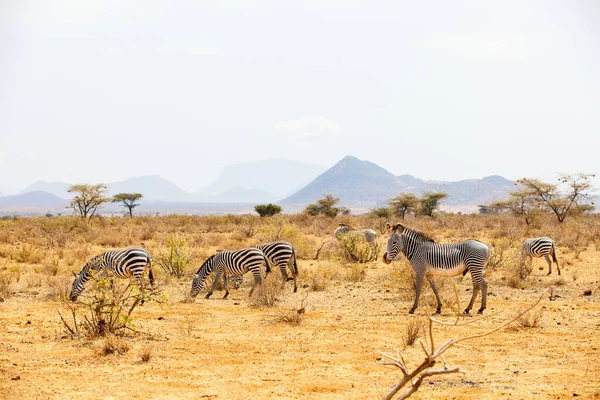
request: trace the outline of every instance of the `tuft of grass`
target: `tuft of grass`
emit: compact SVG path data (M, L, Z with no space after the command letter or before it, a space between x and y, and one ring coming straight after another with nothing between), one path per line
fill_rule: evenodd
M34 288L41 287L42 285L42 278L40 275L36 274L28 274L25 281L27 289L28 288Z
M123 339L118 337L114 335L108 335L103 341L100 351L102 355L107 356L105 355L115 354L122 355L127 353L130 349L129 343Z
M0 276L0 297L1 299L5 299L9 298L12 294L10 287L11 284L13 279L11 274L9 273L1 273Z
M141 348L139 355L141 360L143 363L150 361L153 355L154 349L152 345L146 345Z
M329 282L324 276L319 274L316 274L312 276L312 277L309 281L309 289L312 291L324 291L327 289Z
M561 276L561 277L556 278L551 282L551 286L562 286L566 284L566 282L565 278Z
M543 312L544 311L540 310L534 313L530 311L517 318L516 323L519 328L524 329L540 327L541 325L541 321Z
M32 264L37 264L42 262L43 258L41 252L35 247L33 245L25 244L16 254L16 258L17 262L21 263Z
M405 346L413 346L416 342L420 335L424 327L424 324L422 320L417 318L411 318L408 322L403 333L402 340Z
M299 308L295 308L290 310L283 311L275 318L276 322L280 322L285 323L296 326L300 324L304 317L306 311L306 307L305 302L308 296L308 293L302 301Z
M355 282L355 283L364 281L366 276L366 269L365 265L357 264L352 264L347 268L346 273L346 279L351 282Z
M46 297L51 300L57 300L63 302L68 301L68 297L71 287L72 280L68 277L62 276L54 276L52 277L48 277L47 282L49 289L49 291Z

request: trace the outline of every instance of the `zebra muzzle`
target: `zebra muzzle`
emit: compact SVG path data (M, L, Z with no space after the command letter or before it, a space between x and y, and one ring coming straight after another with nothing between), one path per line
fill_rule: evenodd
M383 262L387 264L390 264L392 260L388 259L388 254L386 251L383 256Z

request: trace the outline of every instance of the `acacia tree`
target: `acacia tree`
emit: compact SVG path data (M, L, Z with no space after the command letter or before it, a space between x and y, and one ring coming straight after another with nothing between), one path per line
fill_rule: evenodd
M128 209L129 215L131 218L133 215L133 209L141 204L135 202L141 199L143 195L139 193L119 193L112 198L111 202L116 203L122 203L122 206Z
M527 225L530 225L536 215L541 212L540 203L535 198L529 190L518 190L510 193L510 197L508 200L495 202L490 205L490 207L508 211L518 217L522 217Z
M268 204L260 204L255 206L254 209L260 216L261 217L269 217L281 213L282 209L282 207L281 206L270 203Z
M559 175L559 185L552 184L543 182L537 179L530 179L524 178L516 181L523 186L525 191L547 209L554 213L560 224L564 221L567 216L575 211L589 210L589 204L586 204L591 188L590 178L596 176L592 174L563 174ZM561 190L561 186L566 189Z
M310 204L305 208L305 212L309 214L314 216L319 215L324 215L328 217L333 218L340 214L349 214L350 210L344 207L334 207L339 201L340 199L330 194L326 194L323 198L318 200L317 203Z
M83 218L86 219L94 216L99 206L111 200L110 198L105 196L107 186L103 184L92 185L84 184L72 185L68 190L69 193L76 193L75 197L71 200L70 205L66 208L71 208Z
M403 193L398 196L393 198L392 198L390 202L388 203L391 209L393 214L403 220L404 220L407 213L414 212L417 216L420 200L417 196L407 193Z
M447 193L437 192L432 193L425 193L420 200L420 213L423 215L432 217L434 212L440 207L442 200L448 197Z

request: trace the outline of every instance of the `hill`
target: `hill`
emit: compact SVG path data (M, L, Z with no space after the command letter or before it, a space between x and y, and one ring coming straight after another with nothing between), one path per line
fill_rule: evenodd
M6 197L0 197L0 212L5 213L14 213L21 212L38 214L47 212L48 211L64 211L65 207L70 203L68 201L53 194L41 191L35 191Z
M287 212L301 211L308 204L314 202L325 194L332 194L341 199L340 204L356 211L365 211L371 208L386 205L391 198L401 193L411 193L418 195L428 192L446 192L449 196L444 202L444 208L453 211L476 212L478 204L488 204L494 201L507 198L510 191L514 189L513 182L499 176L492 176L481 179L472 179L455 182L433 181L425 181L410 175L403 175L397 176L373 163L368 161L364 161L352 156L346 156L332 167L326 171L301 190L279 202Z

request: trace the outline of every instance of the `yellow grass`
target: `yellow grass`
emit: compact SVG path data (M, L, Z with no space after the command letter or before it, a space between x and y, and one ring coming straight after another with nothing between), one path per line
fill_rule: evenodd
M404 345L410 324L435 310L435 298L427 286L414 317L407 314L413 300L409 266L402 259L388 266L379 260L363 264L347 264L334 246L317 260L312 259L323 242L329 239L340 220L360 228L379 227L379 220L364 216L335 219L295 215L256 220L243 216L204 217L180 216L96 219L87 224L71 217L0 220L0 270L2 297L0 305L0 399L46 398L103 398L238 399L301 398L349 399L382 398L401 377L400 371L378 364L378 349L390 354L401 348L409 368L422 362L421 333L414 346ZM486 273L489 288L487 318L464 326L434 326L436 343L489 330L514 317L517 311L530 305L547 286L554 285L551 302L548 297L516 325L449 350L445 355L449 368L460 367L465 373L430 378L413 397L427 399L568 398L575 393L585 398L600 396L600 281L598 277L600 224L599 216L588 216L559 225L549 219L530 229L520 221L509 216L441 216L436 219L407 220L405 225L422 230L444 243L473 237L491 245L494 240L504 253ZM143 246L154 256L166 251L168 238L176 235L185 239L193 258L183 278L170 278L155 264L154 270L168 297L167 303L147 302L132 314L136 331L117 338L73 339L66 332L57 311L69 316L63 302L74 272L78 272L88 258L110 247ZM226 301L220 291L207 301L202 292L193 303L184 301L191 284L191 275L205 258L219 249L238 248L276 237L299 243L299 288L296 294L288 282L272 307L255 307L248 295L252 281L248 276L240 290L233 290ZM532 273L519 285L510 285L522 238L546 235L556 239L562 275L548 275L544 259L534 259ZM458 305L450 279L438 281L445 304L440 319L453 323L456 309L463 309L472 295L469 275L457 283ZM281 317L297 311L300 304L306 305L297 324ZM475 318L460 316L459 323ZM385 252L386 233L380 241Z

